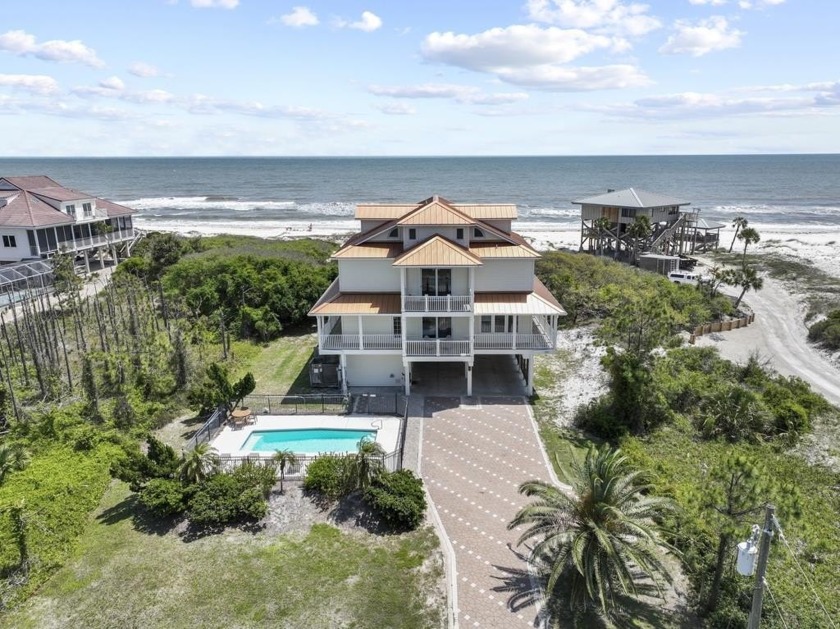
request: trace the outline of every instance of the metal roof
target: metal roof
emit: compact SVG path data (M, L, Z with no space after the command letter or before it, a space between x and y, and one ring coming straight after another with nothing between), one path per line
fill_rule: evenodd
M514 204L467 204L449 203L450 206L476 220L515 220L518 216L517 209ZM385 221L398 219L417 209L421 204L366 204L357 205L355 215L356 220L381 220Z
M541 255L528 246L503 242L480 242L480 243L470 243L470 252L483 259L488 258L537 258Z
M422 225L471 225L475 224L475 220L462 212L444 203L435 200L428 204L419 207L398 220L398 224L411 226Z
M389 315L397 315L401 313L400 293L340 293L331 299L312 308L308 315Z
M558 315L565 316L566 312L546 287L535 276L532 293L475 293L475 315L503 314L508 315L524 315L531 314Z
M411 266L424 267L444 266L449 267L478 266L482 264L481 259L467 249L456 244L439 235L435 235L405 252L396 259L392 266L401 267L407 267Z
M650 208L655 207L689 205L690 202L665 195L646 191L641 189L630 188L623 190L613 191L577 200L571 203L578 204L625 207L630 208Z
M394 258L402 253L403 247L401 242L394 242L390 243L369 243L358 245L349 244L344 246L331 257L334 259L389 259Z

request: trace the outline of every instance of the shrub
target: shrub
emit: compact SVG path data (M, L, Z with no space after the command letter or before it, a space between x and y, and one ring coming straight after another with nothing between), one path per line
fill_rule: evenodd
M220 473L213 476L198 486L188 504L188 515L191 523L200 526L212 526L223 525L246 520L259 520L267 514L266 498L274 482L274 466L262 466L246 463L229 473Z
M180 458L173 448L151 436L148 439L148 449L145 455L135 447L124 451L123 456L114 461L111 466L111 475L129 484L132 491L140 491L146 483L155 478L175 478L180 464Z
M233 470L230 474L243 488L256 488L262 497L267 497L276 482L276 471L274 465L262 465L246 461Z
M319 457L308 465L303 485L306 490L315 491L331 499L336 499L348 493L348 479L352 462L350 457L329 454Z
M157 516L166 517L182 513L186 508L185 499L185 488L177 481L171 479L157 478L151 480L139 494L139 502Z
M829 313L827 318L814 324L809 328L808 337L810 341L820 344L829 349L840 349L840 308Z
M372 480L371 485L365 490L364 497L366 502L387 522L393 526L401 528L415 529L422 521L426 506L425 494L423 488L422 481L409 470L400 470L392 473L382 473Z

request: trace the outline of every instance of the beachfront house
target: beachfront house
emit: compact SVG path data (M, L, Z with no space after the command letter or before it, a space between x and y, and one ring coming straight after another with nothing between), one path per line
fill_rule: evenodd
M402 386L408 395L413 381L419 381L422 371L441 367L441 363L457 363L463 367L465 395L472 395L474 368L480 369L484 361L476 362L476 357L492 356L518 364L529 393L533 390L533 357L555 349L557 319L566 312L534 274L534 262L540 255L510 227L518 215L514 204L460 204L435 196L416 204L365 204L357 206L356 215L362 229L334 254L339 270L338 277L309 312L317 321L319 352L339 356L342 388L345 392L349 386Z
M635 247L638 252L648 252L673 256L716 249L719 243L719 233L722 225L708 223L699 217L700 209L689 209L690 202L662 194L650 192L635 187L622 190L609 190L605 193L580 199L571 202L581 206L581 235L580 250L620 258L631 258ZM652 228L650 235L641 242L635 242L627 228L641 216L646 216Z
M120 257L127 257L136 237L132 221L134 210L61 185L48 176L0 177L0 234L2 241L0 248L0 265L49 258L61 251L73 254L84 264L85 271L90 273L90 261L98 255L100 266L106 254L116 263Z

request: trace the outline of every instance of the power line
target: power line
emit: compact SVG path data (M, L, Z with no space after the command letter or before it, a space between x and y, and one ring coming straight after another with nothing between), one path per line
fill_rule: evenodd
M774 525L778 532L780 537L795 563L800 573L812 592L816 600L828 619L831 626L836 629L837 626L822 601L812 582L802 567L798 559L790 546L778 521L774 517Z
M774 605L783 625L785 629L788 629L788 626L785 620L785 618L774 596L772 591L769 586L769 583L764 579L764 585Z

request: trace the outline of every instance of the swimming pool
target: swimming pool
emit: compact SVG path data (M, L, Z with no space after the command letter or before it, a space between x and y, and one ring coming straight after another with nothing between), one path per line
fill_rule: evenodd
M367 438L375 440L377 432L369 430L359 430L314 428L312 429L265 430L256 430L251 433L240 448L241 451L262 452L273 452L277 450L290 450L297 454L306 454L356 452L360 440Z

